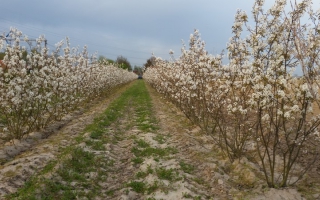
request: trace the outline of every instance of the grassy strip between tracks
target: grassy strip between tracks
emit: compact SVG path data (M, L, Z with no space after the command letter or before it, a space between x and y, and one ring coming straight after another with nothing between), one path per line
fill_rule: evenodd
M101 193L101 184L108 176L108 172L113 167L114 161L111 157L106 156L106 143L116 143L121 139L121 134L124 130L117 131L118 136L110 137L108 130L109 126L118 122L124 114L124 112L128 112L128 107L134 107L135 115L134 119L129 120L124 129L129 129L135 125L142 131L151 131L157 129L156 120L152 117L152 106L151 99L147 91L143 81L137 81L118 98L111 103L104 113L95 119L93 123L87 126L83 133L76 138L78 145L66 147L61 147L61 154L57 156L58 160L53 160L39 173L26 182L24 186L15 193L5 197L8 199L76 199L78 198L91 199L98 195L105 196ZM89 137L85 136L89 133Z

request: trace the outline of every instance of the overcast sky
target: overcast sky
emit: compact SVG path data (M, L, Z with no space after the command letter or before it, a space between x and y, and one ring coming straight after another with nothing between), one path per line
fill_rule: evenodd
M2 0L0 11L0 33L8 33L11 27L16 27L31 38L36 38L43 33L48 41L48 47L53 50L55 44L68 36L72 47L87 45L90 53L98 52L98 54L114 60L120 55L126 57L132 65L142 66L154 51L155 56L169 59L169 49L173 50L177 59L180 55L180 50L182 46L181 40L188 44L190 34L196 29L200 31L201 37L206 43L206 50L212 54L218 54L224 49L231 35L231 28L237 8L244 10L249 14L255 0L132 0L16 0ZM275 0L266 0L265 8L269 8ZM314 0L315 7L319 7L320 1Z

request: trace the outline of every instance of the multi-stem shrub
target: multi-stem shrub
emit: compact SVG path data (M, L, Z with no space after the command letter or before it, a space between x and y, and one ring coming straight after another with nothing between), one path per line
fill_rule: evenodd
M247 45L250 50L250 54L252 58L252 74L255 76L250 79L253 90L251 96L250 103L252 108L256 114L254 131L257 149L263 171L268 184L271 187L279 186L284 187L299 180L306 171L318 156L312 156L318 153L312 143L317 135L317 128L320 124L319 113L313 113L313 106L320 102L319 97L314 91L318 91L318 87L316 83L318 77L313 74L318 70L317 60L319 56L310 59L309 53L302 54L296 42L309 38L319 37L317 31L319 25L310 26L301 24L297 24L311 7L311 1L303 1L299 4L292 5L292 11L288 13L285 12L286 1L282 0L278 0L271 9L266 12L263 11L263 1L256 1L252 12L255 24L254 28L247 28L250 34L247 40ZM308 68L301 78L293 77L293 70L298 67ZM306 31L310 34L309 36L294 34L303 27L308 27ZM320 51L319 41L318 44L310 44L310 50ZM305 166L298 165L305 157L310 157L308 161L304 160L308 164ZM309 13L312 15L312 9Z

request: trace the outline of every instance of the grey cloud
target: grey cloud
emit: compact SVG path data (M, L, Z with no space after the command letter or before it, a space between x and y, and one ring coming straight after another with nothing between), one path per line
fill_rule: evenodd
M189 36L195 28L200 30L202 38L206 42L209 53L218 53L225 48L231 33L231 28L236 10L240 8L250 13L254 0L173 0L60 0L31 0L26 1L10 0L1 2L0 32L7 31L11 25L21 30L27 35L36 36L41 34L45 34L51 46L65 37L70 36L72 46L82 46L87 44L89 49L93 52L97 51L101 54L115 59L117 54L127 56L129 61L140 66L151 56L151 52L166 59L170 58L168 54L169 49L174 49L177 58L180 55L181 41L182 38L188 45ZM274 0L266 0L267 7L271 6Z

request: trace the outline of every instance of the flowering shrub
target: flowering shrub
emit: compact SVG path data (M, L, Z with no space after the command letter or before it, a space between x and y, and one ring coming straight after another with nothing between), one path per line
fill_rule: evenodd
M0 69L0 116L5 123L5 130L9 139L15 138L20 139L25 135L37 129L44 127L54 120L58 120L66 114L94 98L107 93L112 88L130 81L137 78L135 74L103 62L99 63L94 60L94 58L89 58L86 46L81 53L78 48L71 48L68 39L57 44L54 52L50 56L47 49L40 46L41 42L45 38L41 37L37 40L38 45L37 50L29 54L26 59L22 59L22 53L26 48L19 45L23 33L13 28L11 32L13 38L16 38L14 44L5 47L5 56L3 60L4 65ZM4 49L4 42L0 39L0 47ZM23 38L28 41L27 37Z
M320 11L314 12L311 5L313 1L305 0L298 4L292 4L292 12L286 13L284 9L286 0L277 0L272 8L264 12L263 7L264 0L256 0L252 13L254 21L254 27L249 27L247 14L241 10L237 11L232 29L233 36L231 37L227 47L228 65L222 65L222 55L212 56L205 51L205 44L201 39L197 29L190 37L189 49L182 48L182 54L179 60L168 62L156 57L156 63L153 67L149 67L144 74L145 79L158 91L177 105L186 115L190 119L201 127L207 133L212 135L231 161L249 154L263 170L266 181L269 187L284 187L297 182L317 159L319 152L319 135L320 115L313 110L319 109L320 101L318 93L319 74L320 28L319 21ZM309 14L312 24L301 24L300 19L305 14ZM304 72L302 77L293 77L293 71L300 66ZM241 37L244 27L249 34L246 38Z

